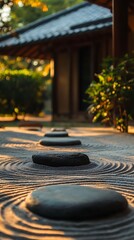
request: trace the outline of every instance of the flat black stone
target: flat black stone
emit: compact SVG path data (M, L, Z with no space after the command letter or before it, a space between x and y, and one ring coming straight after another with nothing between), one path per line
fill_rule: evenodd
M119 193L112 190L107 190L88 187L75 185L55 185L49 186L39 188L28 195L25 202L27 208L36 214L46 218L61 220L78 220L95 219L102 218L108 216L113 216L113 214L121 213L127 209L128 204L126 199Z
M60 137L56 138L56 137L51 138L53 137L44 137L41 141L40 139L40 144L46 146L65 146L80 145L81 143L81 141L71 137L63 137L65 138Z
M50 137L68 137L68 133L65 131L52 131L54 132L49 132L45 133L45 135L43 136Z
M50 166L58 167L63 166L78 166L88 164L90 163L90 161L87 155L82 153L68 152L47 152L45 153L41 153L33 155L32 154L32 159L34 163L39 164Z

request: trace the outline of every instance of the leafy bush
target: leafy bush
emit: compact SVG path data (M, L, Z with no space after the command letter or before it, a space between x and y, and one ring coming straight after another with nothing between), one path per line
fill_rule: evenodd
M120 58L114 67L113 64L113 59L106 59L103 63L103 68L101 73L96 75L96 79L92 82L87 90L87 94L89 95L90 100L89 113L93 113L93 121L101 120L109 125L113 125L121 131L126 133L128 130L128 120L134 118L134 110L133 106L134 98L134 57L126 55L121 59Z
M27 114L25 113L37 114L43 109L44 101L44 80L42 76L39 73L30 71L26 69L22 70L5 70L4 72L0 73L0 113L8 113L13 114L17 117L18 114Z

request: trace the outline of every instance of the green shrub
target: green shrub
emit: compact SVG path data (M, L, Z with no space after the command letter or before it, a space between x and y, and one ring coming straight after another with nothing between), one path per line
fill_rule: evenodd
M119 59L117 64L113 67L113 59L106 59L103 63L103 68L101 74L96 74L96 78L90 85L86 92L89 96L90 101L89 112L93 114L93 121L101 120L101 121L106 123L110 125L113 125L121 131L126 133L128 130L128 120L134 118L134 109L133 105L134 99L134 57L126 55L121 59Z
M18 114L27 114L25 113L37 114L43 109L44 101L44 92L45 90L44 79L39 73L31 71L25 69L23 70L7 70L1 73L0 74L0 113L6 113L13 114L17 117Z

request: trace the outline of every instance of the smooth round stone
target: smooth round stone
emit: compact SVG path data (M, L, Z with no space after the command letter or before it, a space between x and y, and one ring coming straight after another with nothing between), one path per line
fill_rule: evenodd
M52 128L51 130L52 132L59 131L57 132L62 131L66 131L66 129L64 128Z
M101 218L108 216L112 216L114 214L120 213L127 209L128 204L126 199L120 194L112 190L107 190L88 187L75 185L54 185L52 186L48 186L39 188L28 195L25 202L28 209L37 214L46 218L61 220L81 220Z
M88 164L90 163L90 161L87 155L82 153L63 152L45 152L47 153L42 153L36 154L32 156L32 159L34 163L39 164L51 166L57 167L64 166L78 166Z
M68 133L65 131L55 131L53 132L49 132L45 133L45 135L43 136L50 137L68 137Z
M65 138L60 137L56 138L56 137L51 138L53 137L44 137L41 141L40 139L40 144L46 146L65 146L80 145L81 143L81 141L73 138L71 137L63 137Z

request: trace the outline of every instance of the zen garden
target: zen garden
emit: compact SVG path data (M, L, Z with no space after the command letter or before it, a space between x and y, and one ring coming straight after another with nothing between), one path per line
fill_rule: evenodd
M134 235L134 87L134 0L128 0L36 0L2 0L0 4L0 240L89 240L132 240Z

